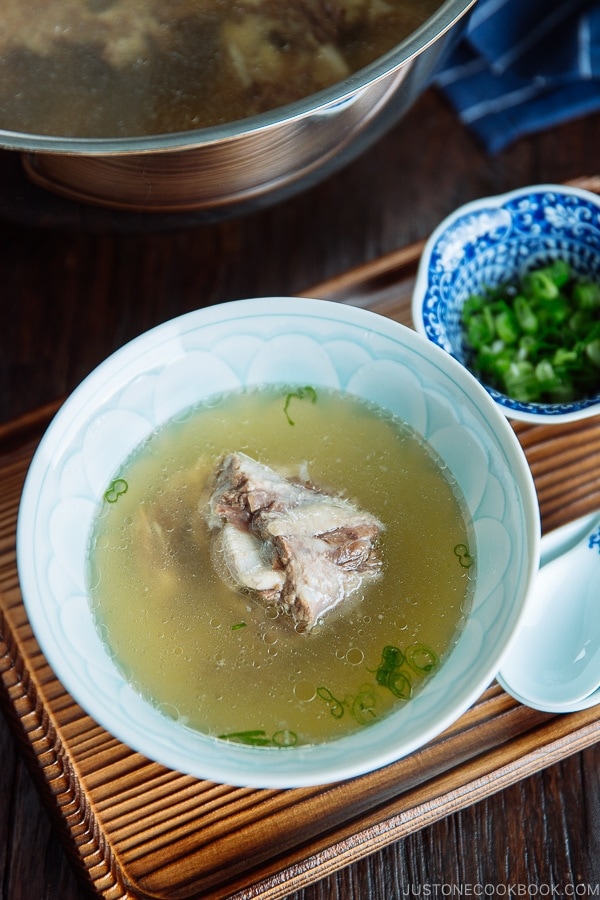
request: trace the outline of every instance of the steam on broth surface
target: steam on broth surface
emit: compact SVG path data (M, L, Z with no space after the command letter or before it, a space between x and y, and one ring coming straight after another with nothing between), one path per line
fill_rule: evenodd
M334 84L381 56L420 26L442 4L439 0L260 0L4 0L0 6L0 128L27 133L71 137L115 138L183 131L239 120L292 102Z
M167 423L148 438L124 464L107 489L91 534L88 568L93 615L110 654L136 689L166 714L210 735L266 746L324 742L369 724L408 700L437 669L457 639L472 592L473 539L462 496L442 462L413 430L383 409L340 391L283 386L250 389L217 396ZM384 527L379 537L382 574L326 614L312 629L301 633L276 604L262 603L225 583L211 559L211 538L206 515L211 477L217 461L234 448L289 477L306 476L324 492L342 496L379 519Z

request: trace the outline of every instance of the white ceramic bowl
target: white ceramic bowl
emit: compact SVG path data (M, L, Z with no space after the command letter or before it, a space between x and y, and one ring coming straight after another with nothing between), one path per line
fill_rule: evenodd
M421 258L413 296L412 313L416 330L465 364L460 317L463 304L470 294L480 294L559 257L569 262L574 272L600 282L600 197L591 192L568 186L547 184L520 188L505 194L481 199L462 206L441 222L427 242ZM593 396L571 403L527 403L517 401L487 385L487 390L507 416L513 419L533 423L559 423L591 416L600 413L600 390Z
M473 703L499 671L504 652L522 616L527 591L538 564L539 542L538 506L532 478L523 453L506 419L474 378L450 356L409 329L377 314L336 303L307 299L269 298L234 302L192 312L156 328L129 343L103 363L77 388L53 420L35 455L24 487L17 533L18 570L27 613L42 650L59 679L88 714L124 743L164 765L204 779L258 787L291 787L337 781L378 768L415 750L451 724ZM224 390L273 381L335 387L373 400L403 418L424 436L452 469L464 494L474 525L478 572L472 608L455 649L419 694L395 713L349 736L317 746L279 749L251 747L210 738L166 718L134 692L110 660L93 625L86 590L85 563L88 534L103 491L125 456L159 424L200 399Z

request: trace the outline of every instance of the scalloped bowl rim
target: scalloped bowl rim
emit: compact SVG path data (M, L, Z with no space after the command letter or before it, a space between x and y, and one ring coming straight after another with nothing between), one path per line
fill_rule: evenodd
M274 297L236 301L193 311L149 330L113 353L76 388L56 415L37 448L25 482L17 524L17 564L25 608L37 640L52 669L80 706L114 737L156 762L202 779L259 788L286 788L329 783L360 775L393 762L433 739L468 709L494 678L524 612L528 590L539 562L539 510L531 472L512 428L476 380L447 354L409 328L370 311L316 299ZM345 381L349 355L355 368L351 377L367 395L379 391L409 405L409 414L425 421L435 440L451 437L450 448L455 447L458 427L476 461L464 470L480 470L473 483L475 524L482 534L480 550L490 559L477 609L471 611L457 646L436 674L407 706L363 730L319 746L279 749L245 747L201 735L170 720L137 696L110 662L91 623L86 597L75 586L83 562L71 543L77 543L82 517L89 529L92 513L78 510L101 495L87 483L105 463L89 446L109 447L103 430L114 417L120 429L109 433L119 436L123 414L136 424L139 409L163 422L169 415L162 403L181 409L170 395L171 377L187 391L190 365L196 366L197 346L214 346L214 337L236 332L269 338L271 350L282 339L285 360L269 364L284 368L296 345L311 336L323 379ZM234 366L241 365L238 349L226 341L216 350ZM398 374L412 384L422 380L423 391L398 391L393 375ZM312 374L313 359L305 356L294 361ZM77 573L70 573L71 558L63 564L61 554L74 554ZM508 542L505 557L497 549L497 534ZM257 353L260 370L268 355ZM131 447L139 442L127 434Z
M547 183L540 183L469 201L457 208L438 224L425 243L420 259L412 297L412 318L416 331L438 346L440 346L426 330L423 320L423 308L428 289L430 260L434 249L441 237L454 223L467 215L491 209L499 209L517 198L548 192L577 197L595 204L600 211L600 195L575 185ZM510 398L488 386L483 385L485 390L494 400L508 418L532 424L549 423L561 424L591 417L600 413L600 394L577 403L575 408L568 411L560 411L556 408L565 404L537 404L539 411L516 408ZM459 364L464 365L460 359L452 354Z

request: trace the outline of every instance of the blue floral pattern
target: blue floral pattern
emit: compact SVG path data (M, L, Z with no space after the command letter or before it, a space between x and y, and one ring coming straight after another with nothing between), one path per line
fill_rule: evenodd
M418 330L465 365L460 316L463 303L469 295L481 292L559 257L565 259L577 274L600 280L600 200L591 193L573 188L549 185L519 190L466 205L445 220L432 235L423 253L413 299L413 317ZM563 404L520 403L484 384L487 391L509 417L530 421L550 420L562 421L600 412L600 393L580 401Z

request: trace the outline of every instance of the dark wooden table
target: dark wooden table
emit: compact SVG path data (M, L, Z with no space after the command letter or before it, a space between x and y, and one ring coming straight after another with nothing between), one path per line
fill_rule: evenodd
M191 215L182 220L119 216L47 197L24 180L17 155L0 151L0 424L65 395L107 354L152 325L196 307L244 297L305 292L312 285L427 236L440 219L462 202L525 184L568 180L600 172L600 115L591 116L519 142L495 158L486 155L436 92L429 90L402 121L363 156L321 184L275 206L228 221L200 225ZM594 746L452 815L293 895L294 900L424 897L592 897L600 895L600 747ZM78 881L50 823L7 722L0 715L0 900L72 900L89 896Z

